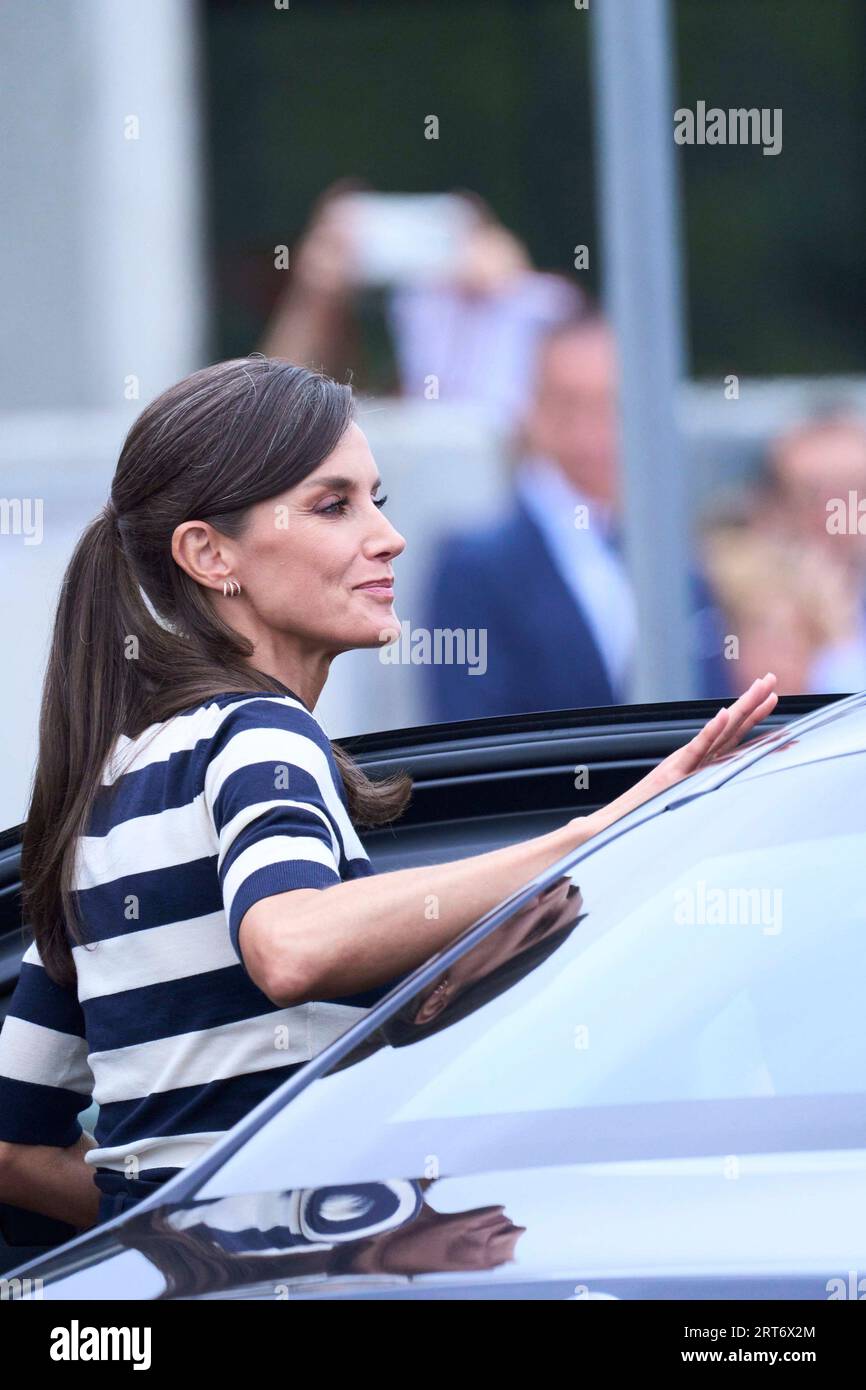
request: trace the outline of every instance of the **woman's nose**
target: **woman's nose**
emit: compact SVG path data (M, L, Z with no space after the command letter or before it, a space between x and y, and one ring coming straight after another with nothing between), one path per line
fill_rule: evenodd
M368 544L368 553L374 556L377 555L386 554L393 558L401 553L405 549L407 542L403 536L383 514L379 512L379 521L384 524L370 536Z
M399 555L406 547L406 539L391 525L391 555Z

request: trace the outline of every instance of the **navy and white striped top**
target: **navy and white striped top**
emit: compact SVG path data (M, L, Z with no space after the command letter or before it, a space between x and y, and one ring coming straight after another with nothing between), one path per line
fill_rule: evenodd
M374 872L348 814L345 791L327 736L315 716L295 697L233 692L153 726L134 739L121 738L107 764L87 830L78 843L74 885L87 943L73 946L78 988L61 988L47 977L34 942L28 949L0 1038L0 1140L67 1147L82 1133L78 1115L94 1101L99 1107L94 1147L85 1155L103 1192L141 1195L196 1159L227 1129L366 1012L390 985L348 998L282 1008L268 999L247 974L238 947L238 930L246 910L263 897L297 888L321 888Z

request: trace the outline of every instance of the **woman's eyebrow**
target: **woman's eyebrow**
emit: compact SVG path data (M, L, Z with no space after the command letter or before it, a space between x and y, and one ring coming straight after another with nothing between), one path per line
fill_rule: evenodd
M318 486L324 486L342 490L352 490L358 485L356 480L342 476L332 475L325 477L319 477L307 480L305 486L309 487ZM371 485L371 492L375 492L382 484L381 478L377 477Z

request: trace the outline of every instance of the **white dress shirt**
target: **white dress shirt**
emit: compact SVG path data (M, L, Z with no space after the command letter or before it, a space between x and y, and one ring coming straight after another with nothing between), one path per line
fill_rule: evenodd
M553 462L537 456L526 459L517 472L515 483L517 493L540 530L553 563L584 614L602 658L618 700L627 698L633 667L637 633L636 607L632 587L622 560L611 540L613 516L610 508L578 491ZM578 514L577 507L586 508L586 514Z

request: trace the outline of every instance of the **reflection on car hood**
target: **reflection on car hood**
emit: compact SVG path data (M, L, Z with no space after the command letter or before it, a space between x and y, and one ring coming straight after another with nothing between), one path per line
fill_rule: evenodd
M258 1193L172 1204L128 1214L73 1248L30 1264L19 1274L40 1281L42 1299L126 1300L225 1298L404 1297L849 1297L866 1273L866 1218L863 1201L866 1150L814 1153L736 1155L540 1167L451 1177L394 1179L283 1192Z

